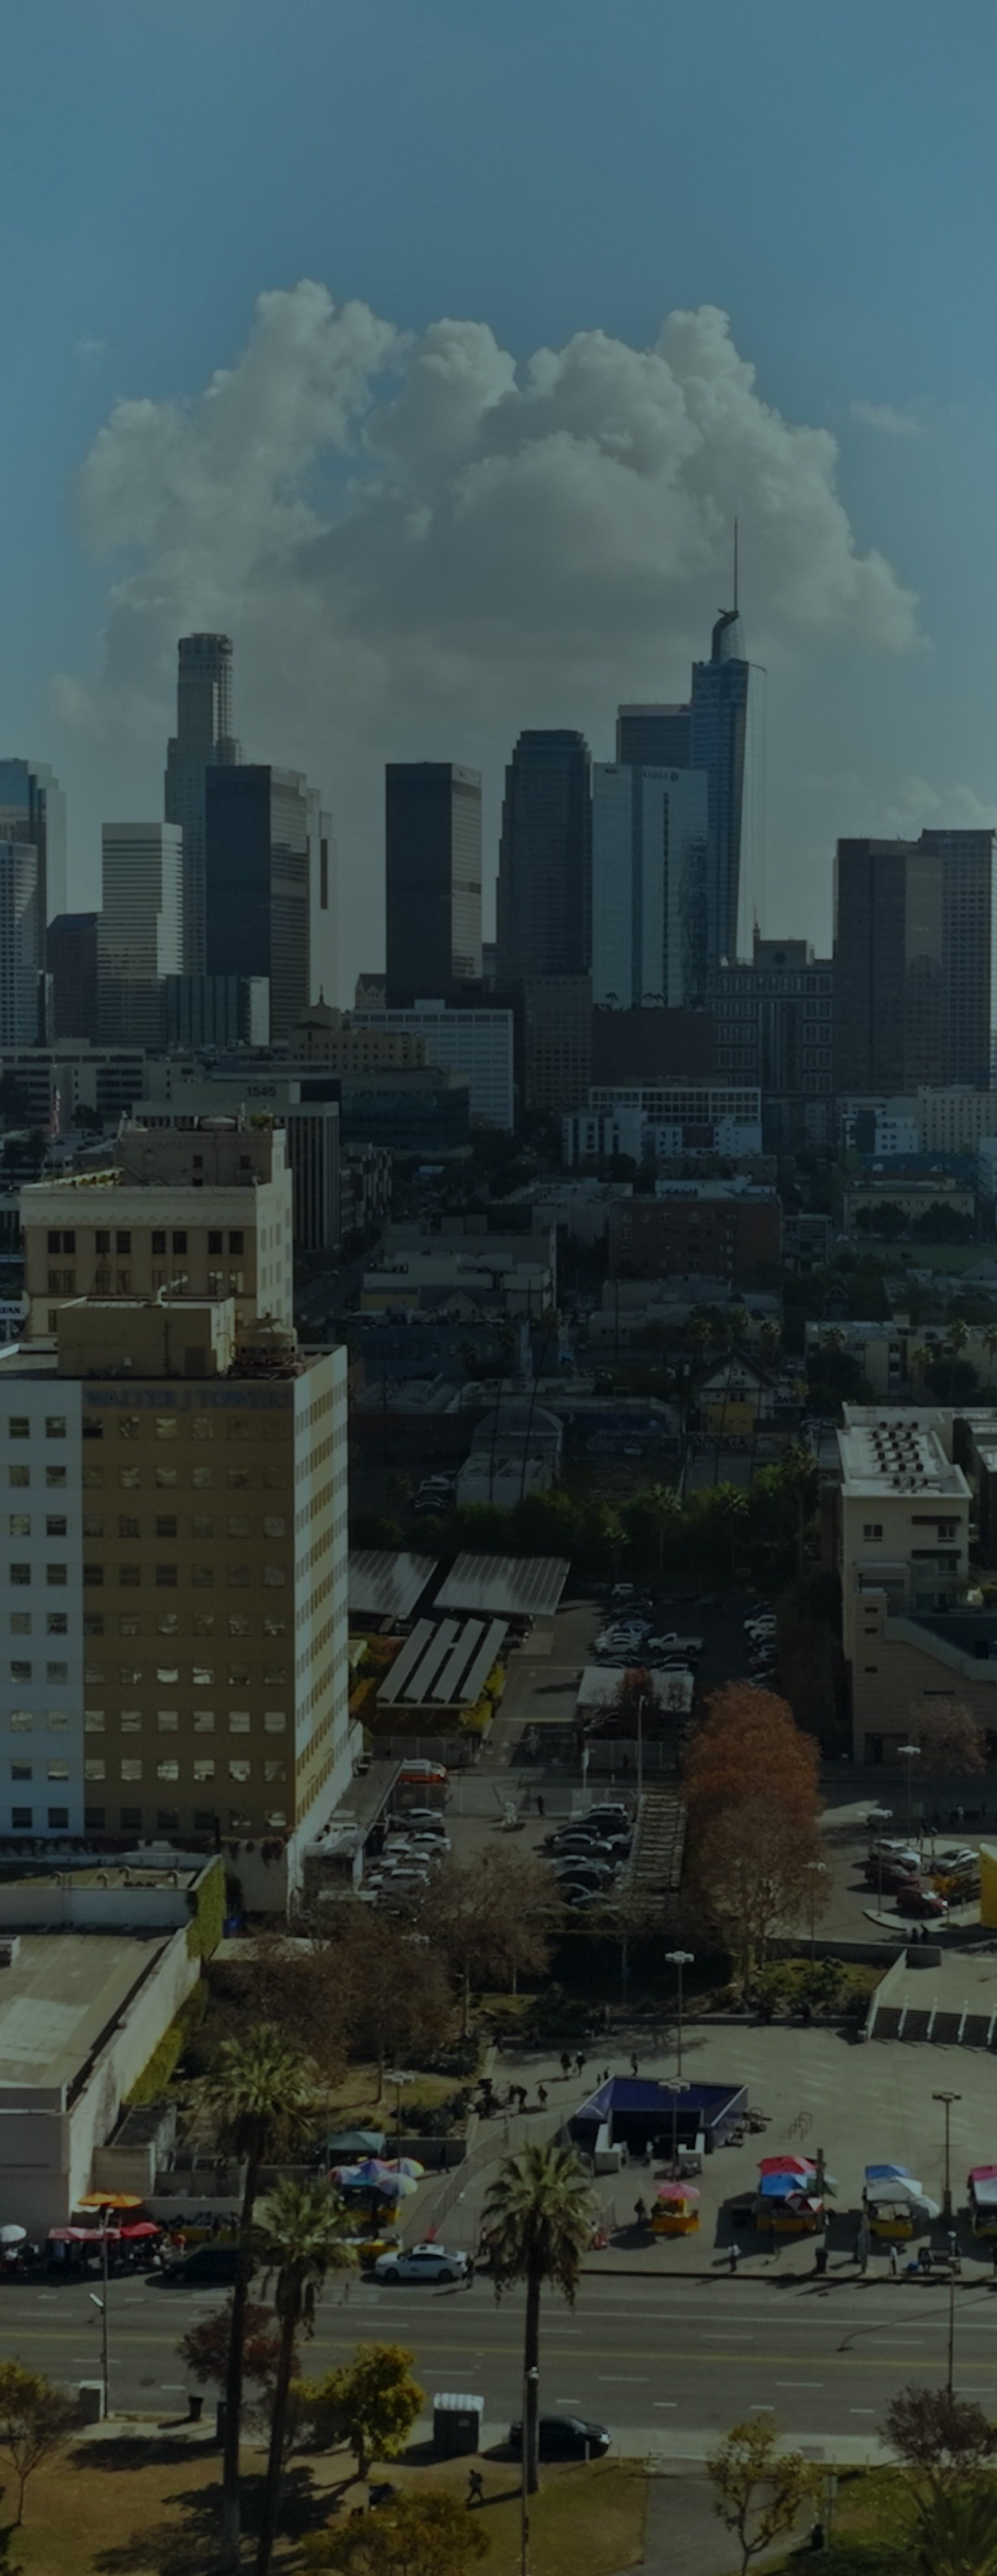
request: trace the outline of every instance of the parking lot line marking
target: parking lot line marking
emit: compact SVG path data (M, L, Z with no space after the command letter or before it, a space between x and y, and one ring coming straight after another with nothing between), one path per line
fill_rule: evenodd
M653 2401L653 2406L655 2411L677 2411L678 2401Z
M581 2400L575 2396L557 2396L554 2401L555 2405L570 2406L580 2406Z
M798 2388L804 2390L820 2390L824 2383L806 2383L795 2380L791 2382L775 2382L777 2388Z

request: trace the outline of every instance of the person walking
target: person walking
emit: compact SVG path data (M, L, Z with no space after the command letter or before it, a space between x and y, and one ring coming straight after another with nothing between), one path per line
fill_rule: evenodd
M468 2508L475 2506L484 2507L484 2487L483 2476L480 2470L471 2467L468 2474L468 2491L466 2502Z
M648 2213L646 2204L642 2196L635 2201L635 2219L639 2228L644 2229L648 2222Z
M548 2099L546 2087L542 2084L538 2086L538 2101L539 2105L542 2110L546 2109Z
M560 2060L563 2078L567 2080L570 2076L572 2069L572 2059L569 2051L562 2050Z
M537 1809L537 1813L540 1818L545 1818L545 1803L543 1793L537 1793L536 1805Z
M575 2060L576 2072L579 2077L583 2074L586 2063L585 2051L577 2050Z
M737 2273L740 2256L740 2249L736 2241L732 2241L729 2251L729 2269L732 2275Z
M636 2079L639 2073L639 2065L636 2053L632 2052L630 2058L630 2064L632 2076Z

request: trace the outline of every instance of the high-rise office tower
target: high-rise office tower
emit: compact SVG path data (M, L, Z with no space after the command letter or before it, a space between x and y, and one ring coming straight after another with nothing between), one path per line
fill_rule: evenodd
M693 664L690 735L691 764L708 775L710 805L704 964L708 973L725 958L731 960L750 949L752 900L750 829L755 781L750 777L753 747L749 725L749 683L756 702L757 692L744 651L740 618L736 608L721 615L713 626L711 661Z
M338 967L337 912L338 883L336 842L333 835L331 815L322 807L319 791L309 789L308 794L310 998L315 1001L320 994L329 1002L335 1002Z
M179 826L156 822L105 824L102 828L102 908L98 928L98 1028L103 1043L161 1046L165 1038L165 977L180 973L182 944L183 842Z
M586 974L591 960L591 761L587 743L580 732L553 730L522 732L506 771L499 864L497 935L499 981L504 986L540 976Z
M448 999L454 986L481 979L481 781L480 772L447 762L389 763L386 769L386 934L387 1000L391 1007L406 1008L418 998Z
M691 710L688 704L626 704L618 708L616 738L616 759L619 764L640 767L673 767L685 769L690 766L691 734Z
M47 968L50 990L50 1037L55 1040L76 1036L96 1043L98 1036L98 954L99 914L92 911L59 915L50 922L47 935Z
M708 832L708 781L706 773L675 768L596 763L593 768L592 827L592 996L594 1004L624 1007L676 1007L702 990Z
M0 839L0 1046L33 1046L39 1041L44 927L39 881L39 855L35 844L6 838Z
M991 830L923 831L917 843L866 839L838 842L835 884L835 977L836 1087L840 1093L912 1094L919 1085L990 1085L997 1002L995 836Z
M165 818L182 830L184 858L183 967L189 973L205 971L205 780L209 767L237 765L241 754L232 734L232 642L226 635L198 633L178 639L177 731L168 744L165 778Z
M206 772L205 837L206 973L270 980L270 1042L281 1044L310 1001L309 791L303 775L264 763L213 767Z
M43 926L66 909L67 897L65 796L52 769L45 763L19 758L0 759L0 838L33 845L37 852L39 901Z

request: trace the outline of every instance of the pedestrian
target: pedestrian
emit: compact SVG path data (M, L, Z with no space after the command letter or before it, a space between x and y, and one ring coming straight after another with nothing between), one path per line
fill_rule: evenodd
M483 2476L480 2470L471 2467L468 2474L468 2491L466 2502L468 2508L475 2506L484 2507L484 2487Z
M570 2076L572 2068L572 2059L569 2051L562 2050L560 2060L563 2078L567 2080Z
M636 2079L639 2073L638 2059L636 2053L632 2052L630 2058L630 2064L632 2076Z
M586 2062L585 2051L577 2050L575 2060L576 2072L579 2077L583 2074Z
M518 2088L519 2104L520 2113L525 2112L527 2101L527 2089L523 2084Z
M464 2275L464 2286L469 2289L473 2286L475 2274L475 2258L473 2254L469 2254L467 2258Z
M548 2099L546 2087L541 2084L538 2087L538 2101L539 2105L542 2110L546 2108Z
M736 2241L732 2241L729 2251L729 2269L732 2274L736 2274L740 2257L740 2250Z
M642 2229L647 2225L648 2215L647 2207L643 2197L638 2197L635 2203L635 2217L638 2227Z
M538 1816L542 1818L545 1817L545 1802L542 1794L538 1792L536 1802Z
M896 2245L891 2244L889 2251L889 2262L890 2274L892 2278L898 2278L898 2257Z

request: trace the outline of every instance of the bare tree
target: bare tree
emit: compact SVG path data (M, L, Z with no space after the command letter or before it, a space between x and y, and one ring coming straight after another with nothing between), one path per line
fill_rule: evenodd
M460 1993L462 2033L469 2029L471 1987L491 1979L515 1981L519 1973L545 1967L558 1912L550 1872L541 1861L492 1848L472 1863L447 1862L435 1872L419 1915L420 1927L446 1961Z
M983 1725L963 1703L939 1700L929 1711L922 1702L912 1702L909 1713L913 1740L918 1743L920 1756L919 1774L965 1778L980 1776L986 1770L986 1737Z
M997 2452L997 2430L987 2419L981 2408L940 2388L912 2385L899 2392L887 2409L883 2435L909 2471L923 2479L933 2496L949 2491L957 2485L979 2478Z
M743 1986L750 1989L752 1974L764 1961L771 1938L780 1931L791 1929L825 1903L827 1882L819 1873L820 1842L813 1826L808 1829L774 1797L755 1795L736 1807L727 1808L704 1828L697 1856L696 1876L707 1910L737 1957Z

